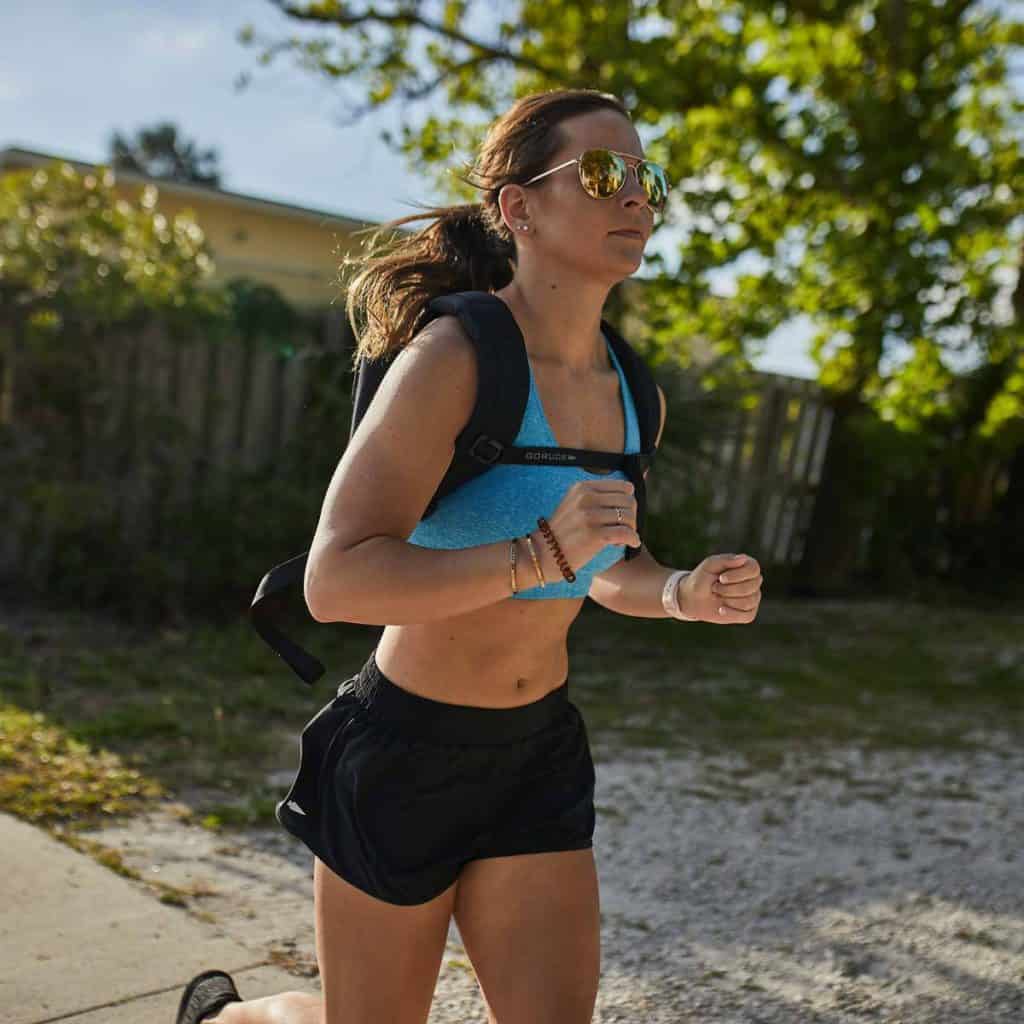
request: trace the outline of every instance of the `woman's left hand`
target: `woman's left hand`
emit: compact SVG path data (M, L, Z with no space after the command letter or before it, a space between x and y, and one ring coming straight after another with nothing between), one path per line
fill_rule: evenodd
M755 618L760 604L763 579L758 561L743 554L718 554L706 557L679 585L679 602L682 613L702 621L722 624L751 623Z

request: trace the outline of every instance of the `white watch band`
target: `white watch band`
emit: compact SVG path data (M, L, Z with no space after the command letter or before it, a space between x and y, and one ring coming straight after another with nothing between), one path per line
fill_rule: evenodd
M677 619L688 621L701 621L697 618L684 615L681 611L678 604L678 584L681 579L690 574L693 570L677 570L670 575L666 581L662 594L662 605L667 614Z

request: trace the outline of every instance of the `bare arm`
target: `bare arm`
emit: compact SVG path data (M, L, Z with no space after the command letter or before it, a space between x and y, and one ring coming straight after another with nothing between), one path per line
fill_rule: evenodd
M342 621L375 625L421 623L456 616L512 596L509 560L509 539L478 546L450 550L421 547L387 535L371 537L346 550L336 550L321 560L320 573L330 581L328 597L322 595L314 617L321 621ZM517 581L520 590L533 585L523 574L530 557L523 541L517 541ZM547 580L553 578L550 567L544 569Z
M640 555L627 562L622 559L605 572L594 577L588 595L592 600L613 612L636 617L657 618L670 618L662 604L661 595L666 582L675 569L660 565L643 546ZM685 580L681 580L677 587L679 607L683 614L695 617L690 609L690 593L684 585Z
M422 623L466 613L512 596L508 539L462 549L430 549L407 542L454 456L454 439L468 421L476 400L476 361L472 345L454 316L443 316L429 323L392 363L343 454L328 487L307 562L303 593L310 613L318 622L339 621L376 625ZM547 580L561 575L538 530L534 542ZM523 570L533 571L526 543L517 541L517 577L520 588L531 586Z

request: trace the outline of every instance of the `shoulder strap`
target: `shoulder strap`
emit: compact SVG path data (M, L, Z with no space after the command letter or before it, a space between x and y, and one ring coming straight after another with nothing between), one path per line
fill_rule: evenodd
M609 340L626 377L637 413L640 431L640 450L645 451L653 448L660 424L660 405L655 378L647 364L627 341L606 321L602 320L601 325Z
M645 468L653 463L656 452L655 444L661 420L661 407L655 379L648 365L614 327L602 318L601 327L605 332L620 363L632 396L637 415L640 437L640 451L649 455L649 461L642 467L638 467L638 478L631 472L630 477L634 484L638 505L638 532L643 538L646 521L646 490L643 472ZM624 556L626 561L637 557L643 548L626 547Z
M490 468L495 462L496 445L511 446L519 431L529 397L529 368L521 332L507 305L495 295L481 291L467 291L433 298L428 304L427 310L435 315L455 314L474 347L478 371L476 402L469 420L456 437L452 462L424 514L424 519L433 513L441 499L469 480Z
M361 356L357 361L353 375L352 398L352 411L350 425L349 440L352 437L380 384L398 353L394 352L371 360Z
M265 574L258 587L249 610L250 621L263 640L278 654L307 685L311 686L326 671L323 663L282 632L274 622L274 612L278 603L271 599L276 595L296 585L302 587L309 552L308 550L274 567Z

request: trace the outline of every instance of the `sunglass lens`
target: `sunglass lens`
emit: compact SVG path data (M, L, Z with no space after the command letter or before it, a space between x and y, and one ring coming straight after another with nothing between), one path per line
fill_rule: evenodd
M619 156L607 150L596 149L584 152L579 165L581 182L585 190L594 198L608 198L617 193L626 181L627 165Z
M661 210L664 206L667 198L668 188L667 178L663 169L657 164L645 161L638 164L638 175L641 184L647 194L650 206L656 210Z

